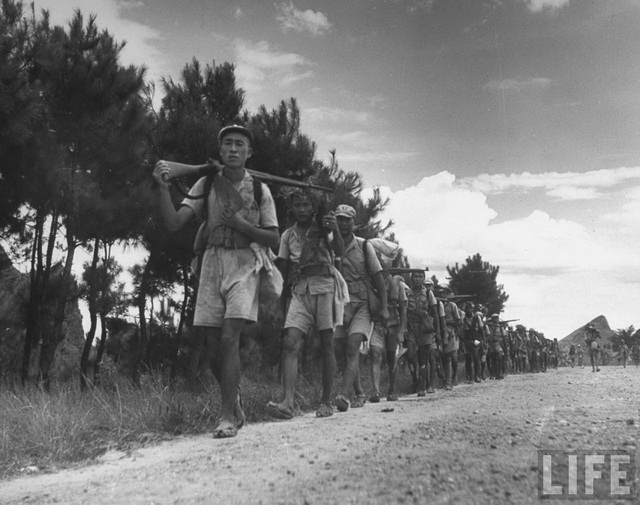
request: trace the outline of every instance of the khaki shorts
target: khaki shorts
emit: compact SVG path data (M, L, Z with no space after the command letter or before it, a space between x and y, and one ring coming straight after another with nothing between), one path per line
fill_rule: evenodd
M399 330L399 324L393 324L393 321L391 325L385 325L381 323L375 323L372 331L371 336L369 343L369 347L376 347L382 349L386 349L386 342L390 334L395 335L394 339L398 340L400 339Z
M258 300L259 276L255 271L256 261L255 255L251 249L229 249L215 247L205 250L203 258L198 292L194 317L194 326L222 327L224 319L243 319L255 322L257 318L259 305Z
M345 306L344 319L344 323L336 328L334 338L344 338L348 335L363 334L367 340L370 338L373 328L373 323L369 311L368 302L350 302Z
M388 333L388 329L382 324L375 323L373 328L370 339L369 344L370 347L375 347L383 349L386 348L386 336Z
M316 295L312 295L307 292L303 294L299 294L294 292L288 309L284 329L295 328L300 330L306 334L314 325L318 331L329 330L327 329L335 330L334 319L334 293L325 293Z

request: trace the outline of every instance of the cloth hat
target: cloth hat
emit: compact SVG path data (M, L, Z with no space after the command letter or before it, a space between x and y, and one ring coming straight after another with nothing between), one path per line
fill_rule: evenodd
M239 133L247 137L250 141L250 143L253 143L253 135L251 131L247 128L241 125L235 124L223 127L219 132L217 138L218 144L221 144L222 139L227 135L231 133Z
M354 208L348 205L342 204L337 207L335 213L336 217L340 216L355 219L356 215L356 212Z
M433 283L432 279L428 278L426 278L424 282L425 285L433 285Z

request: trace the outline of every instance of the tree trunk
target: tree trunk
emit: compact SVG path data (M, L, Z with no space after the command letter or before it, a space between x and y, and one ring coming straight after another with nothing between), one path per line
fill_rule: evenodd
M183 286L184 294L181 306L179 324L176 337L176 351L172 359L171 380L175 379L178 367L178 358L181 345L187 306L189 301L189 264L182 264Z
M138 309L138 320L140 328L138 346L138 363L134 370L134 374L132 378L134 383L138 384L140 379L140 372L142 368L147 361L149 350L149 331L147 327L146 304L147 306L147 288L149 283L150 267L153 251L152 251L147 259L140 281L140 287L138 291L138 297L137 301Z
M148 358L149 341L147 324L146 323L146 299L151 259L152 252L145 265L140 284L138 300L137 300L139 315L139 320L140 336L138 358L138 365L136 368L133 379L137 383L139 379L140 367L145 363Z
M41 309L44 297L44 293L41 250L44 221L42 215L39 211L36 216L36 223L34 229L34 241L32 245L31 255L30 280L30 290L29 303L27 311L26 331L24 345L21 369L21 381L24 386L29 379L29 374L32 351L39 342L42 330Z
M43 332L39 367L40 381L47 392L50 388L50 371L57 347L64 340L63 325L65 319L67 302L69 294L72 276L72 268L76 248L76 244L72 233L67 225L67 255L64 268L60 282L60 289L58 295L56 311L54 317L53 327L50 333Z
M97 266L99 258L99 239L96 239L95 242L89 278L89 286L88 301L90 316L90 328L86 336L80 363L80 371L81 369L80 380L81 390L85 390L88 385L89 378L88 377L89 358L97 327L97 293L98 289L96 275Z

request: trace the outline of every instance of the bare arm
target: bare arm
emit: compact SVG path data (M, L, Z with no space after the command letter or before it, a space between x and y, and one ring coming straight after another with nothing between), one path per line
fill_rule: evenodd
M380 298L381 302L381 315L383 320L386 321L389 319L388 300L387 291L383 276L382 271L377 271L373 276L373 282L376 290Z
M163 174L166 172L164 167L156 165L153 175L158 185L158 204L163 221L167 229L172 232L180 229L188 222L196 216L190 207L181 206L177 211L170 196L168 184Z
M342 257L344 253L344 240L340 233L337 225L337 221L332 211L331 212L323 217L323 226L331 231L333 235L333 239L331 245L333 251L336 257Z
M222 213L221 218L221 222L249 236L254 241L261 245L272 248L278 247L279 241L279 232L277 227L265 228L259 228L247 221L238 213L234 213L232 209L226 208Z
M407 303L405 302L399 302L398 306L400 319L400 328L401 326L400 333L403 336L405 332L407 327Z
M439 321L441 338L443 343L444 344L448 342L448 334L447 325L446 321L444 317L440 316Z
M430 307L429 311L432 318L434 327L435 333L436 342L438 346L442 344L441 329L441 324L440 317L438 309L438 305L437 304Z

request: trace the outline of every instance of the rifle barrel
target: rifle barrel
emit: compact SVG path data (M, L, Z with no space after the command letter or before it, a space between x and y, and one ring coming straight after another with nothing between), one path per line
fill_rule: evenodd
M385 270L392 274L415 273L425 273L429 271L428 268L423 269L411 268L390 268Z
M334 192L332 188L325 187L302 181L287 178L251 169L244 168L251 175L265 182L270 182L283 185L317 190L327 192ZM199 176L205 176L219 171L220 164L211 158L208 161L206 166L202 167L199 171Z
M330 193L334 191L332 188L325 187L302 181L295 180L266 173L250 169L244 169L251 175L265 182L269 182L294 187L313 189Z

